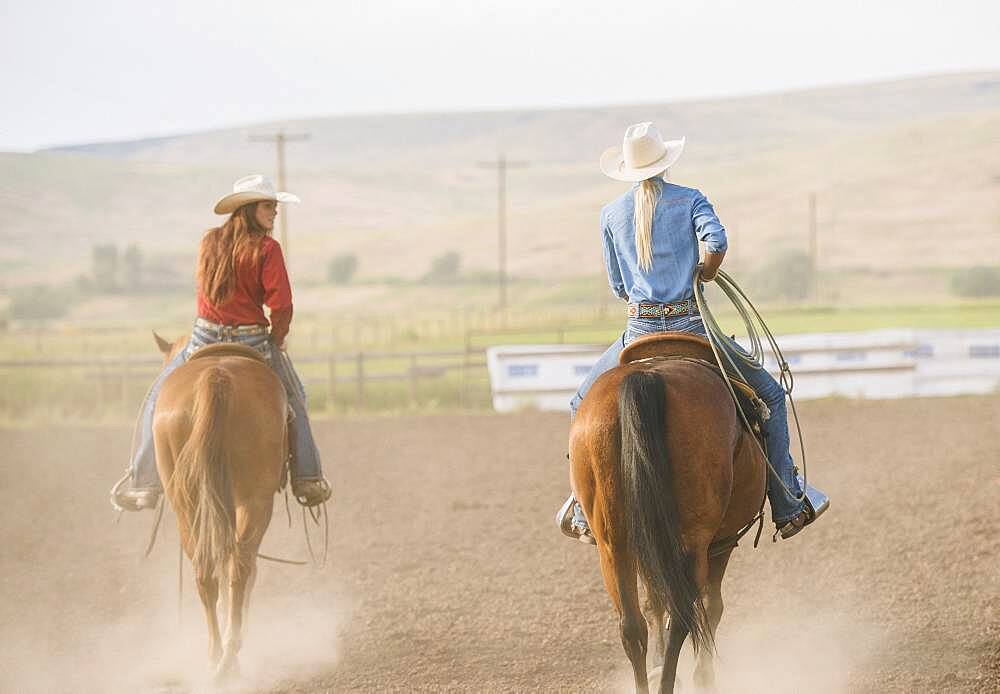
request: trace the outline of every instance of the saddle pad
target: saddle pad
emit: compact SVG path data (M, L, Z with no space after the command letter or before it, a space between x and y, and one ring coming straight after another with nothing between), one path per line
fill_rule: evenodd
M624 348L619 361L622 366L638 361L654 358L682 358L696 360L714 369L722 375L711 346L707 339L697 335L681 332L665 332L651 334L637 339ZM743 390L747 397L753 398L755 393L744 377L727 364L726 371L737 390Z
M625 365L637 361L653 357L668 356L683 356L715 363L715 357L708 340L697 335L683 332L662 332L644 336L635 340L625 347L620 356L620 365Z
M231 342L227 342L206 345L198 349L190 356L189 360L210 357L223 357L230 356L250 358L260 362L266 363L263 355L257 350L253 348L239 343Z

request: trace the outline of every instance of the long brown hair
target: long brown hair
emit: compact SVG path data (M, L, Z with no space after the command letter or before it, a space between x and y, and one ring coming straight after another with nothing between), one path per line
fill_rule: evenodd
M271 233L258 224L255 217L256 203L249 203L236 209L222 226L211 229L203 237L200 248L197 271L197 281L200 291L211 304L218 305L228 299L234 289L236 268L245 263L256 265L259 260L261 240Z

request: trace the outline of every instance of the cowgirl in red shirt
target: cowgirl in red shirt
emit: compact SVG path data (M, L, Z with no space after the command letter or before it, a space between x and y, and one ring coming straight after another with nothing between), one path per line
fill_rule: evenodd
M156 398L164 379L201 347L217 342L236 341L259 350L266 358L285 386L294 417L289 424L292 449L292 491L301 504L311 507L330 498L331 490L322 473L319 454L314 442L306 411L304 389L285 352L285 342L293 312L291 290L281 248L271 236L278 202L300 202L296 196L275 190L272 182L264 176L254 175L235 181L234 192L217 201L215 213L231 215L222 226L209 230L202 239L198 258L197 318L188 345L170 361L154 383L143 406L140 440L128 473L112 490L112 505L119 510L136 510L155 507L162 490L155 463L152 429ZM270 325L263 309L264 305L270 309Z

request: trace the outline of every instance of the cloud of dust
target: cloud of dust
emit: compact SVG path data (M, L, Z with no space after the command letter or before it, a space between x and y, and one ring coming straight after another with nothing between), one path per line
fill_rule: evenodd
M862 622L856 615L826 609L795 615L785 614L775 620L759 614L752 620L728 621L724 615L719 629L715 661L716 691L720 693L809 694L839 694L851 690L851 676L866 669L869 662L877 657L883 641L882 632L876 624ZM695 659L688 640L682 650L678 666L676 691L700 691L694 685ZM634 692L631 669L622 650L622 667L616 669L611 686L615 692ZM652 663L651 653L647 662Z
M207 654L208 632L201 603L186 564L182 616L178 624L176 578L158 573L157 599L143 599L122 610L122 618L111 620L95 615L91 623L71 625L71 638L40 636L27 627L5 624L0 669L0 692L120 692L153 691L162 693L220 691L212 682L212 671ZM313 573L294 583L310 585L307 595L295 593L280 576L267 576L267 567L260 563L258 579L243 632L243 647L240 652L240 677L224 686L227 693L259 691L290 680L298 680L330 670L337 662L338 632L349 616L349 606L328 587L329 578L306 568L293 570ZM225 638L225 603L221 598L218 610Z

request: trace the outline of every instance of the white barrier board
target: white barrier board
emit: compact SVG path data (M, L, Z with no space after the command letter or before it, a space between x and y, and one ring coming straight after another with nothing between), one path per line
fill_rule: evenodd
M896 329L851 333L801 334L776 338L794 376L794 398L802 400L834 396L877 399L922 396L940 396L1000 392L1000 329L966 330L962 331ZM494 409L503 412L529 407L544 410L564 411L569 409L569 401L606 346L578 345L515 345L488 347L487 355ZM766 352L764 365L775 375L778 369L772 354Z

